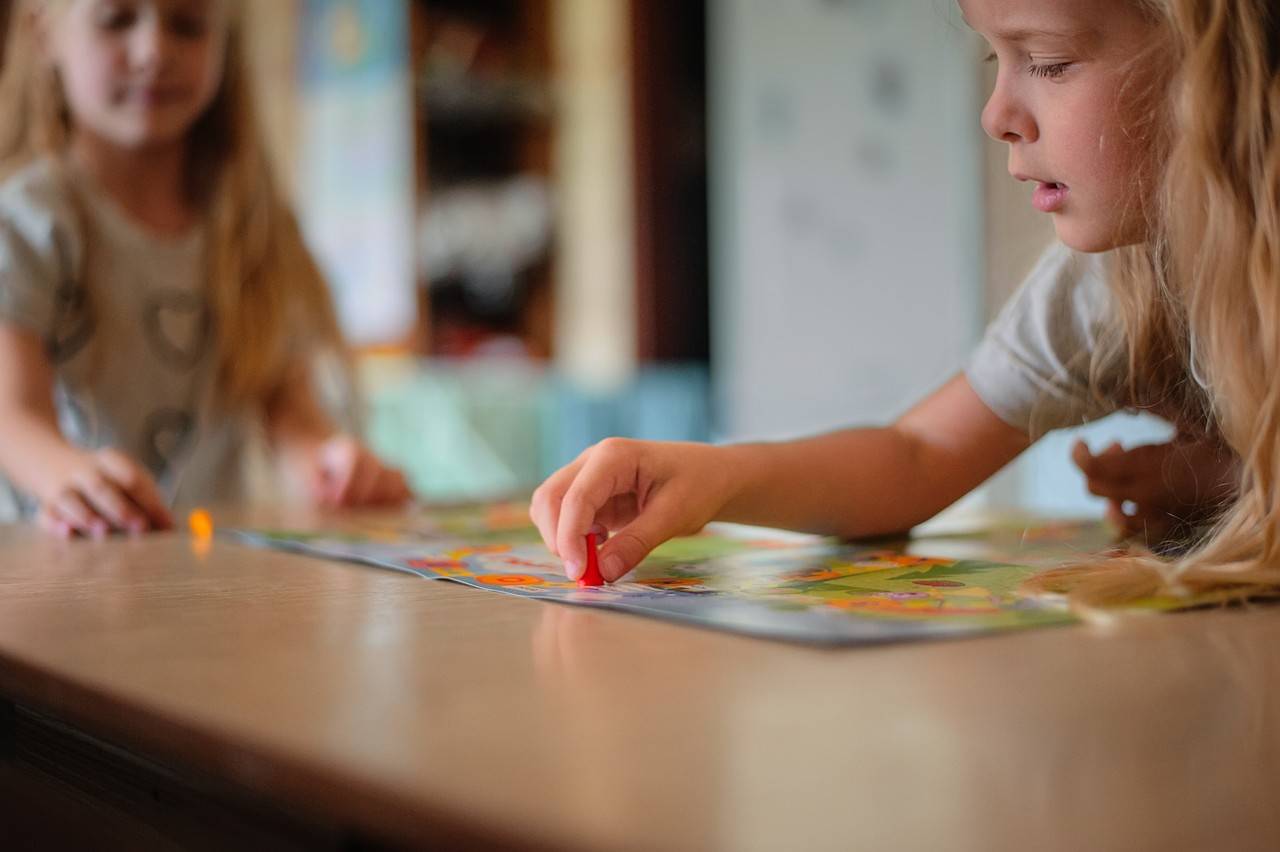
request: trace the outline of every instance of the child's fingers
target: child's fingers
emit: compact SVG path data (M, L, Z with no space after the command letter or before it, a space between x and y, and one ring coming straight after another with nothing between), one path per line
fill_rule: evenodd
M326 469L321 467L310 470L306 476L306 490L314 504L327 506L331 502L330 491L330 478Z
M1105 452L1095 455L1088 453L1087 449L1080 453L1073 455L1073 459L1086 478L1086 486L1089 492L1097 496L1109 498L1121 498L1129 487L1129 477L1121 471L1120 457L1114 445Z
M1093 468L1094 457L1091 452L1086 442L1082 440L1077 440L1072 449L1071 458L1078 468L1088 476Z
M587 454L583 453L573 462L560 469L545 481L534 493L530 506L530 516L548 549L560 557L556 541L562 503L564 496L584 465Z
M150 476L144 474L136 480L131 488L127 489L127 494L142 510L146 516L152 530L168 530L173 528L174 524L172 512L158 486Z
M614 533L600 552L600 571L606 581L615 582L637 567L658 545L680 533L682 525L682 502L668 493L659 493L631 523Z
M1092 481L1102 479L1108 480L1112 478L1112 471L1117 451L1117 446L1113 445L1105 451L1097 454L1092 453L1085 442L1079 441L1072 450L1072 460L1088 480Z
M409 500L413 497L413 493L409 486L408 481L403 471L396 469L390 471L390 481L388 487L388 502L401 503Z
M1110 478L1119 481L1155 481L1163 479L1167 471L1167 463L1172 447L1171 443L1157 445L1141 445L1128 450L1121 450L1104 460L1101 471Z
M1125 451L1119 443L1113 443L1103 451L1096 454L1092 453L1085 441L1079 439L1073 447L1072 452L1072 460L1087 477L1110 476L1115 469L1118 461L1124 457Z
M109 450L98 454L99 465L104 472L123 492L135 507L145 516L142 520L142 527L161 530L173 528L173 518L164 498L152 477L131 459L118 452Z
M1108 501L1106 513L1106 517L1109 522L1123 532L1129 532L1130 518L1123 510L1123 501L1113 499Z
M343 505L352 489L357 472L359 460L353 443L345 440L337 440L329 443L322 452L321 463L321 483L320 492L327 503L338 505Z
M101 476L88 476L79 485L79 490L88 503L91 509L108 522L111 527L119 530L140 531L146 528L146 519L143 514L113 481Z
M629 493L615 496L596 512L596 528L591 531L597 533L599 542L604 540L599 537L601 531L619 529L633 521L639 511L639 507L637 495Z
M88 505L80 494L73 490L65 490L47 503L45 507L53 517L70 524L76 530L88 531L94 522L106 524Z
M1126 483L1103 477L1089 477L1086 481L1086 486L1089 492L1096 496L1119 501L1132 498L1131 490Z
M399 470L380 467L375 493L372 499L379 505L396 505L404 502L412 496L403 473Z
M59 494L49 505L52 514L68 524L73 532L89 537L101 537L110 533L110 523L94 507L84 495L74 490L68 489Z
M1087 484L1091 493L1108 498L1131 500L1140 504L1168 504L1174 499L1173 486L1166 468L1163 447L1141 447L1128 451L1123 458L1112 459L1107 470L1098 472L1088 478Z
M340 497L339 501L341 505L352 506L365 506L371 504L377 487L380 473L380 467L370 456L362 453L357 457L347 490Z
M568 574L575 579L581 574L585 565L586 549L585 536L596 522L597 513L611 499L617 495L635 490L639 456L632 443L611 439L597 446L590 455L579 474L569 487L560 503L560 513L555 538L558 555L565 561Z
M44 530L62 539L70 539L75 533L73 526L64 519L51 506L45 505L39 509L37 520L40 527Z

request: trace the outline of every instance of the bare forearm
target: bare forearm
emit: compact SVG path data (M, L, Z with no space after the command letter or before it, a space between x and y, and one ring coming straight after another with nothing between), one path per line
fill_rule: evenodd
M62 481L62 472L77 463L83 451L69 443L58 429L53 410L43 411L21 406L6 406L0 413L0 466L18 489L43 499L47 497L52 483Z
M962 375L954 378L890 427L846 430L798 442L723 448L731 487L722 519L860 538L904 531L932 517L991 476L1031 444L1027 435L1000 420L980 399Z
M299 372L271 399L265 410L268 437L273 447L279 452L287 454L296 451L309 451L332 437L337 431L335 425L321 407L312 390L309 377Z
M847 430L793 443L741 445L724 448L725 462L736 472L737 492L725 508L722 520L773 526L848 537L863 537L904 531L936 514L968 490L968 483L946 467L945 459L932 458L913 439L892 427Z

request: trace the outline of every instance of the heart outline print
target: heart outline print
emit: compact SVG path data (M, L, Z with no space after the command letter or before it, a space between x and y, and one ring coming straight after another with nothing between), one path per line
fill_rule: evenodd
M210 311L204 299L194 294L180 291L169 291L154 295L148 299L144 311L144 327L147 340L155 352L167 363L187 371L197 366L207 350L212 331Z
M189 412L172 408L162 408L149 415L144 424L144 451L146 456L143 460L147 468L158 480L163 479L172 468L175 462L190 445L195 434L195 417Z

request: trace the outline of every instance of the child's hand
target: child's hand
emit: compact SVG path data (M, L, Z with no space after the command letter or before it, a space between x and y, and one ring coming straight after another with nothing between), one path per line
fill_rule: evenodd
M1127 536L1141 535L1152 545L1205 520L1234 493L1237 464L1233 454L1216 444L1182 438L1165 444L1140 446L1126 451L1117 443L1095 456L1082 440L1073 449L1073 460L1085 475L1089 492L1108 499L1108 518Z
M311 495L318 504L330 507L389 506L405 502L412 496L402 472L386 466L362 443L349 435L338 435L319 444L309 460L308 482Z
M530 514L547 546L564 561L567 575L576 580L583 574L586 555L585 535L592 531L617 530L600 550L601 573L608 582L616 581L637 566L656 546L675 536L697 532L720 512L732 494L732 465L725 464L724 449L698 444L660 443L610 439L592 447L548 479L534 494Z
M99 538L113 531L134 533L170 529L173 524L172 517L154 480L141 465L117 450L106 449L94 452L76 452L67 464L60 467L42 492L37 519L43 528L66 539L77 534Z

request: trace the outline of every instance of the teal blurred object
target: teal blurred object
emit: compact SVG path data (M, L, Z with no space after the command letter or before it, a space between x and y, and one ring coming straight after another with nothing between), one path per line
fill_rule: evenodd
M576 457L583 449L605 438L613 436L652 440L708 440L710 433L710 397L708 369L703 365L662 365L643 368L629 386L616 394L602 394L583 390L564 380L556 382L545 432L549 440L544 447L544 476Z
M405 470L416 493L429 500L480 500L530 492L549 474L593 443L611 436L666 440L707 440L710 433L709 375L705 365L650 366L641 370L634 381L616 393L590 392L540 366L517 360L459 361L374 358L364 364L361 373L367 396L366 435L373 449Z

